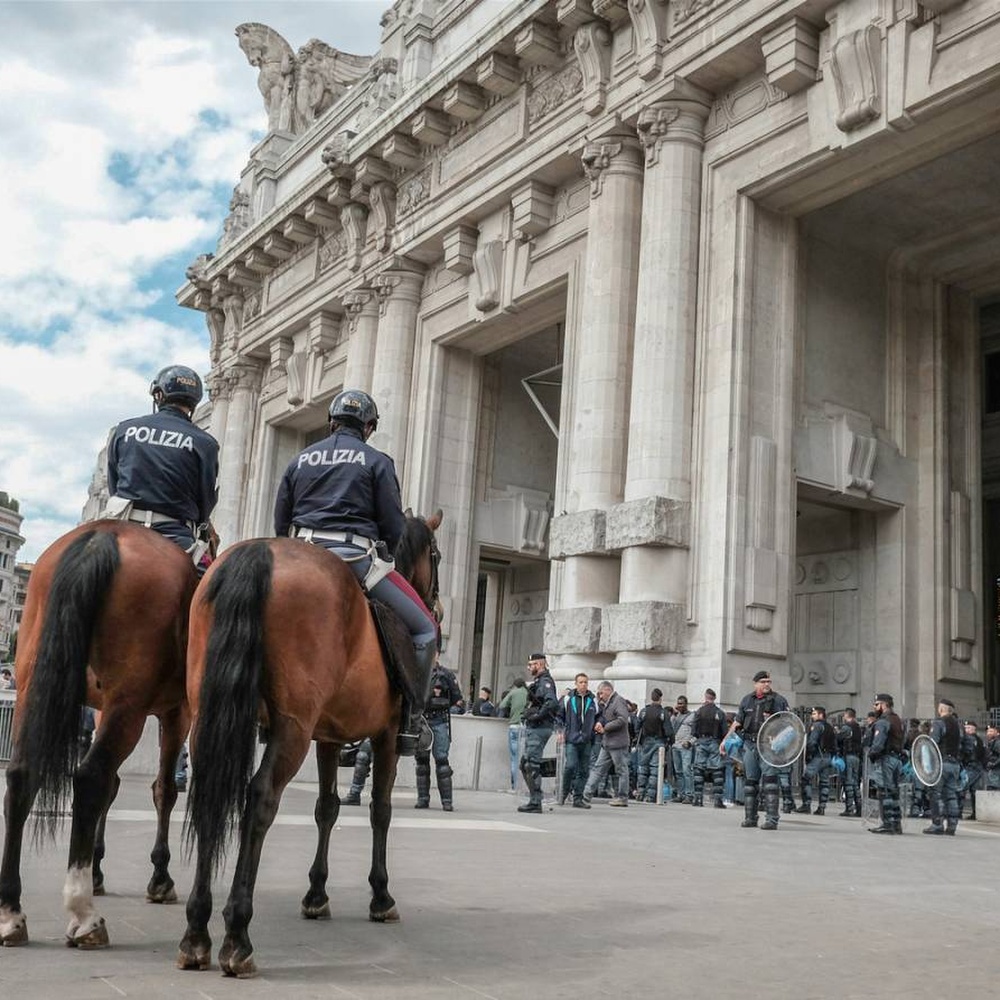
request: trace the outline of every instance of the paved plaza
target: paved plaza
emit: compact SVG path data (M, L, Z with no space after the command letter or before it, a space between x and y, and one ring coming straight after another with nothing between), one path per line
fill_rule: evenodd
M298 783L288 790L265 848L251 928L260 974L254 981L228 980L217 971L179 973L173 962L185 922L183 905L153 906L143 900L154 827L145 780L127 778L108 824L107 895L101 903L112 939L111 950L83 953L62 945L66 918L61 905L64 844L26 855L24 899L32 942L27 948L0 950L0 998L80 1000L123 997L159 998L397 998L650 997L676 994L691 998L905 998L978 994L1000 975L995 933L1000 912L996 882L1000 828L964 823L955 839L920 836L923 821L906 820L906 837L873 837L853 819L784 816L778 833L739 829L742 809L697 809L677 804L610 809L598 799L590 812L568 808L522 817L511 794L458 792L455 813L414 812L412 792L400 790L390 842L391 886L403 920L395 926L369 924L367 914L370 837L366 809L344 808L331 844L331 921L307 922L297 916L314 847L313 786ZM183 896L191 882L191 868L176 849L173 873ZM217 953L224 893L218 885L212 931Z

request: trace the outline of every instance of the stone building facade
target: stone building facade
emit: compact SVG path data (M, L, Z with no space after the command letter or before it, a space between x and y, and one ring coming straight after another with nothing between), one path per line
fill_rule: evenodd
M400 0L385 15L380 49L330 107L297 131L272 130L250 155L217 251L192 264L178 301L205 313L212 344L211 426L223 445L218 527L225 542L269 533L277 479L300 447L324 434L326 406L341 385L371 390L384 416L374 442L396 458L406 502L424 512L440 506L447 657L466 680L502 689L541 644L565 683L580 669L640 702L653 685L697 699L708 684L733 704L763 666L798 704L865 705L878 689L892 691L902 712L927 716L942 693L969 712L997 699L996 587L1000 563L1000 307L1000 1L989 0L559 0Z
M24 516L20 514L18 501L8 496L7 492L0 492L0 662L11 660L11 643L20 619L20 608L18 600L22 575L18 572L17 553L26 540L20 532Z

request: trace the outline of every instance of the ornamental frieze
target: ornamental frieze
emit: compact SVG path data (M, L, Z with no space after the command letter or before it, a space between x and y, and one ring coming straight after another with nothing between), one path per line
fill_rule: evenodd
M763 74L741 83L735 88L722 96L713 104L705 130L705 139L710 139L745 121L770 107L787 99L787 94L772 85Z
M583 89L583 74L578 62L573 62L563 69L533 87L527 102L529 126L533 127L562 106Z
M324 272L345 256L347 249L346 241L341 230L337 232L328 234L319 247L319 269Z
M402 217L414 210L430 196L432 167L427 167L417 174L403 182L399 187L397 194L396 211L398 217Z

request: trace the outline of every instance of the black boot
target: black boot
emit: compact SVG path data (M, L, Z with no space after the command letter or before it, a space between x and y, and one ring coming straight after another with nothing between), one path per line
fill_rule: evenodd
M453 812L453 795L452 776L453 772L448 763L438 764L436 768L436 778L443 811Z
M777 785L765 785L763 790L764 796L764 804L766 816L765 821L760 828L763 830L775 830L778 828L780 791Z
M944 826L938 821L931 824L931 825L923 829L923 834L938 835L944 835L945 831Z
M946 827L944 831L946 835L954 836L958 827L959 819L950 817L946 821Z
M421 755L416 758L415 765L415 770L417 797L415 808L420 809L429 809L430 781L430 771L429 756Z
M528 765L522 759L522 771L529 794L529 802L518 807L518 812L527 813L542 813L542 794L539 767Z
M745 817L741 824L742 828L750 828L758 826L758 810L757 789L746 788L744 794L744 799Z
M414 756L417 752L424 726L423 719L423 708L430 693L429 687L437 650L436 640L421 646L415 647L415 673L413 679L413 689L420 701L415 703L411 698L404 696L400 728L397 735L396 748L399 756Z

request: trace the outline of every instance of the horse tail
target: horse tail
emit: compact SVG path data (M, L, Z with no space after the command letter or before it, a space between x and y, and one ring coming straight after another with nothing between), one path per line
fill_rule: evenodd
M117 538L112 532L89 530L72 541L59 558L49 589L37 651L25 697L24 717L19 728L18 755L36 774L39 781L39 807L34 824L35 836L54 836L68 796L69 785L80 759L81 710L86 699L87 669L93 636L111 584L121 562Z
M265 665L263 614L271 589L273 555L267 543L261 540L238 547L220 566L208 584L205 602L214 605L214 614L206 650L193 743L191 782L188 796L186 837L189 850L196 841L202 856L216 870L225 856L227 841L236 829L255 763L256 729Z

